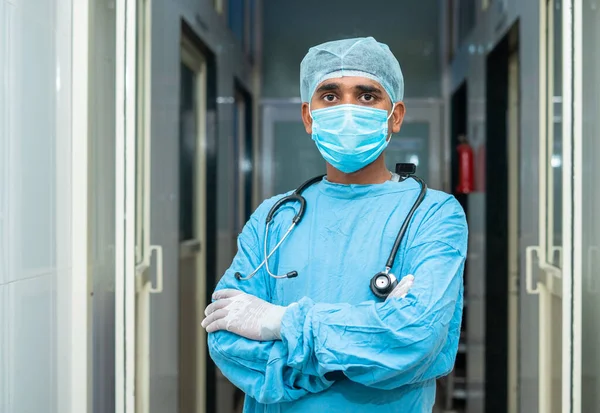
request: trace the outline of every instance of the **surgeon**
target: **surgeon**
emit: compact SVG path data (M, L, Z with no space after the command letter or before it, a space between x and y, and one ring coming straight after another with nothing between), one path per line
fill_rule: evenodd
M302 120L326 163L327 176L305 190L306 208L304 217L270 258L268 271L263 265L251 280L238 279L236 273L248 276L265 260L264 244L267 213L282 195L264 201L254 213L238 238L238 253L216 288L202 324L208 333L209 354L225 376L246 394L243 412L318 413L363 413L432 412L435 395L435 380L451 372L457 351L463 304L463 270L467 248L467 226L462 208L452 196L430 189L413 216L391 271L402 280L385 300L375 296L369 287L372 276L382 271L399 229L421 190L415 179L398 180L385 166L384 151L394 133L399 133L406 108L402 102L405 82L398 62L387 46L370 37L329 42L310 49L301 64ZM293 203L278 209L269 227L268 252L284 237L299 206ZM268 273L279 274L298 272L294 278L275 279Z

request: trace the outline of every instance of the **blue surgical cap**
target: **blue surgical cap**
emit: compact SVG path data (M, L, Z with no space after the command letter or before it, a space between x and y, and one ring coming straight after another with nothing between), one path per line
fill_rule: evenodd
M373 37L340 40L329 42L310 48L303 60L300 69L301 91L301 98L303 102L310 102L315 91L319 84L326 80L346 76L355 76L368 78L378 82L386 91L394 103L403 100L404 88L404 82L402 72L399 63L387 45L377 42Z

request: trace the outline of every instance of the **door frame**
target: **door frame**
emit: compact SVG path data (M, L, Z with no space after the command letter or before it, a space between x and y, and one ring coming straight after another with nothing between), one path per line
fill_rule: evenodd
M514 45L509 45L508 68L508 113L507 142L508 164L508 280L508 383L507 391L508 395L507 406L509 412L518 412L519 388L519 293L520 265L519 258L519 233L520 187L519 183L520 177L520 158L519 154L520 140L520 107L521 109L519 38Z
M583 95L583 0L573 0L572 18L573 38L573 132L573 215L573 252L572 291L573 295L572 354L572 413L582 413L582 381L583 325L583 290L584 286L583 279L583 209L583 117L582 113Z
M234 231L236 235L240 232L252 213L253 206L254 182L255 157L254 142L254 125L255 121L254 116L254 104L251 93L236 79L234 82L234 100L235 110L238 114L237 123L237 129L234 133L234 147L238 147L233 153L238 156L234 161L234 171L238 185L238 191L236 196L238 200L238 204L235 208L236 219L234 219Z
M301 106L302 102L300 98L280 98L275 99L265 99L261 100L262 136L260 147L261 158L259 173L260 191L263 200L274 195L274 126L276 122L286 122L301 121ZM443 103L442 99L407 99L403 101L406 107L406 114L403 122L425 122L429 124L429 179L428 186L437 189L443 189L444 181L443 175L445 168L441 166L444 158L444 150L442 114Z
M91 106L89 88L93 86L89 77L90 51L90 40L93 35L89 20L93 13L93 6L89 0L73 0L71 20L71 68L67 69L71 74L71 131L70 135L71 149L69 174L71 178L70 215L71 234L69 279L61 282L59 277L57 284L58 289L57 314L59 314L57 331L68 332L67 339L58 341L57 353L60 362L67 356L65 369L67 373L61 377L67 378L68 386L64 391L60 391L57 400L58 409L66 408L68 412L89 412L92 408L93 397L92 390L93 367L92 358L93 331L92 327L91 294L92 288L89 253L91 226L89 218L89 113ZM64 317L69 321L63 323Z
M574 127L573 86L573 54L574 2L580 3L580 0L561 0L562 50L562 182L562 245L555 248L562 252L561 260L562 264L560 269L548 259L549 235L554 231L548 231L548 216L553 213L552 202L549 198L549 168L552 152L548 144L548 134L553 115L549 109L549 101L552 105L553 97L547 94L548 74L553 75L547 61L553 61L552 50L548 51L548 45L552 45L553 33L547 33L553 26L547 22L548 2L553 0L539 0L539 113L539 150L538 161L539 167L538 220L538 245L527 247L525 251L526 267L525 279L527 293L539 296L539 387L538 392L540 412L550 411L552 393L552 367L555 363L552 352L551 335L554 324L546 315L550 313L552 296L560 297L562 318L561 345L561 412L569 413L573 411L574 380L574 313L573 288L575 263L573 254L574 238L574 195L573 174L575 170L573 162ZM538 257L537 267L533 266L533 255ZM534 272L538 275L537 280L532 279Z
M115 413L135 413L136 341L136 286L135 221L127 218L135 216L136 210L135 200L136 188L136 137L135 133L136 115L136 74L137 0L116 0L116 89L115 146L116 150L115 163L115 329Z
M206 249L207 241L207 204L206 200L207 192L207 129L208 65L207 58L204 54L186 34L182 33L180 43L181 63L194 72L196 81L196 88L194 92L196 105L196 163L195 167L194 232L195 238L191 245L187 239L179 244L179 259L192 257L192 253L196 258L196 277L194 297L195 311L195 320L199 321L203 319L203 313L207 303L206 297L208 288L207 283ZM195 412L200 413L206 411L207 389L206 382L207 360L206 353L207 339L204 329L197 327L195 331L196 353L194 358L196 362L195 371L196 396L195 401Z

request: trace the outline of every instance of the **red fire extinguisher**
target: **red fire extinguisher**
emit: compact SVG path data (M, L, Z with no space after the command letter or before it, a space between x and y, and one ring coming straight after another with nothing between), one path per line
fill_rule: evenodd
M474 154L472 149L464 135L460 135L458 139L459 143L457 147L458 157L458 184L456 190L457 193L462 194L467 194L474 191Z

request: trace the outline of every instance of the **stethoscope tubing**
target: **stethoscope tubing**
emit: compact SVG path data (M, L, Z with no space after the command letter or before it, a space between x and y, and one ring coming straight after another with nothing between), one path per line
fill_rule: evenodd
M270 277L277 279L289 278L291 273L283 275L272 274L269 265L269 260L272 256L280 247L303 217L306 205L306 201L302 194L307 188L322 180L325 175L321 175L308 180L299 187L291 194L281 199L273 205L268 214L266 220L263 250L265 258L261 263L251 274L246 277L241 277L241 274L236 273L236 278L241 281L249 280L254 277L263 266L264 266ZM269 230L272 220L279 209L285 204L291 202L297 202L301 205L293 219L292 223L284 235L281 239L269 253L268 246ZM426 196L427 186L423 180L416 176L408 176L418 182L421 187L420 193L406 217L398 233L387 261L383 274L389 274L393 266L402 241L414 214Z

